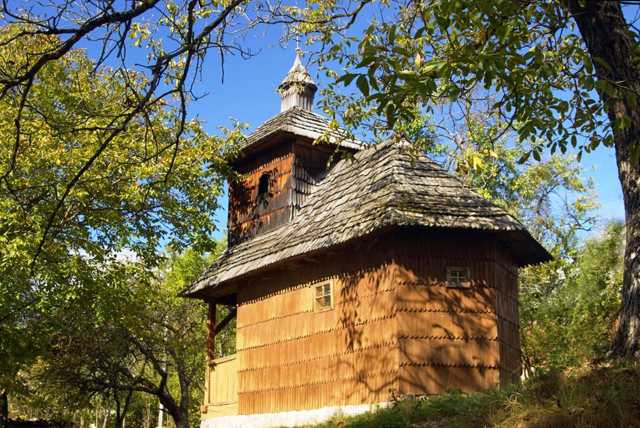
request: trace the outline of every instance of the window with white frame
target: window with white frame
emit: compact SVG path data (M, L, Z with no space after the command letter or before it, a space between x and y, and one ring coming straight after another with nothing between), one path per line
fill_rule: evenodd
M315 293L314 306L315 310L324 310L332 308L333 303L332 298L332 289L330 280L316 285L315 288Z
M462 266L447 266L447 287L465 287L469 286L470 276L470 271L468 267Z

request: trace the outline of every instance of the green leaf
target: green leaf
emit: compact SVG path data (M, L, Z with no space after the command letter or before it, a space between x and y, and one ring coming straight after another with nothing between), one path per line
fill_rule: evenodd
M392 100L386 104L385 109L385 114L388 128L391 129L394 127L396 119L395 112L395 105Z
M524 164L529 158L531 154L531 152L526 152L519 158L517 162L520 164Z
M353 80L360 75L356 74L347 73L347 74L341 76L336 80L337 84L341 82L346 86L350 85Z
M365 75L361 75L356 79L356 84L358 88L365 97L369 97L369 84L366 76Z
M540 161L541 159L541 155L539 151L540 150L534 149L532 152L532 154L534 158L536 161Z
M373 63L376 59L376 56L373 54L369 54L371 55L364 56L360 63L356 65L356 68L361 68L366 67Z
M369 83L372 88L377 91L379 90L379 86L375 74L375 67L370 67L367 73L367 74L369 78Z
M441 61L431 61L423 65L420 70L422 74L434 74L438 72L445 66L446 62L447 61L443 61L439 60Z

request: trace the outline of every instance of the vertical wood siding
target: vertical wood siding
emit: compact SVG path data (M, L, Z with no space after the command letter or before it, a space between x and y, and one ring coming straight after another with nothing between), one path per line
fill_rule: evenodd
M237 382L238 362L236 356L232 355L214 360L211 364L206 365L203 415L204 418L213 417L235 415L238 411L238 399Z
M518 304L518 273L517 266L513 260L503 248L498 247L497 251L495 269L495 281L497 292L496 308L499 319L499 335L501 359L501 380L503 384L517 381L521 373L521 361L520 330Z
M243 414L308 409L337 405L382 402L389 400L390 392L397 389L396 381L398 361L393 284L390 274L390 256L381 254L369 258L364 254L356 255L350 259L326 258L302 270L273 276L265 281L255 281L239 294L238 322L239 394L239 412ZM333 308L314 312L314 285L325 280L332 280Z
M231 245L251 237L260 232L266 231L285 223L291 219L291 207L290 194L294 156L292 152L283 151L282 153L270 153L257 163L248 163L237 171L242 175L242 180L230 183L229 190L229 241ZM260 178L264 173L269 173L269 193L266 199L258 201L258 190Z
M234 167L243 179L229 184L229 241L231 245L279 226L291 220L304 201L327 170L329 159L340 157L334 149L322 144L313 144L303 139L287 141L280 141L277 146L263 153L241 161ZM257 201L260 177L265 173L270 173L269 192L267 200Z
M396 253L398 268L397 282L398 340L400 352L400 393L410 395L437 394L453 389L473 391L515 380L519 374L519 331L517 325L517 285L515 276L506 274L505 268L515 273L515 265L507 261L499 250L500 244L488 234L482 239L474 238L474 234L429 234L397 236L402 242ZM447 266L469 266L471 279L468 287L451 288L447 285Z
M295 155L295 160L293 174L293 184L292 199L293 217L298 212L308 195L312 193L313 189L323 178L329 167L329 163L332 158L339 159L339 153L336 153L335 149L322 144L310 144L299 139L293 146L293 151Z
M412 231L405 230L378 236L352 245L294 262L246 279L238 287L237 344L237 373L238 413L243 414L279 412L342 405L391 401L393 395L417 395L441 393L451 389L474 391L514 380L519 375L520 363L517 299L517 271L514 263L490 234ZM314 285L331 279L333 287L333 308L314 312ZM446 266L469 266L471 278L469 287L451 288L446 283Z

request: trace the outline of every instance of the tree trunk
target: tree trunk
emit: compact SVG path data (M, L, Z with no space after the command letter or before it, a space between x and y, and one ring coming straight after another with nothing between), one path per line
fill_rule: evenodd
M161 400L159 400L158 409L157 428L163 428L164 426L164 407Z
M171 416L176 428L189 428L188 413L188 409L184 409L176 404L175 400L168 394L163 394L158 397L166 410Z
M145 405L144 420L144 424L143 428L150 428L151 422L151 417L150 402L148 397L145 397Z
M8 424L8 396L6 390L0 390L0 428L5 428Z
M117 391L114 391L114 400L116 404L116 411L114 427L117 428L124 428L124 422L128 411L133 391L128 389L125 396L124 403L121 403L120 397Z
M613 131L617 165L623 194L625 211L626 242L622 294L622 303L612 347L614 355L618 357L638 356L640 343L640 161L640 109L637 101L640 96L640 72L637 59L637 44L634 35L630 32L619 1L591 0L567 0L566 4L581 33L593 62L598 80L609 82L615 89L606 91L599 87L599 95L604 103ZM620 126L623 120L628 121L624 126Z

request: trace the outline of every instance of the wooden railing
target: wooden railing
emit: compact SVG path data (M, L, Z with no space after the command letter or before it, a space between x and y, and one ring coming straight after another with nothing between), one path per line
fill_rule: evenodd
M237 388L238 368L236 354L218 358L207 364L205 379L204 404L202 408L203 413L206 413L206 417L210 417L236 415L238 408L238 395Z

